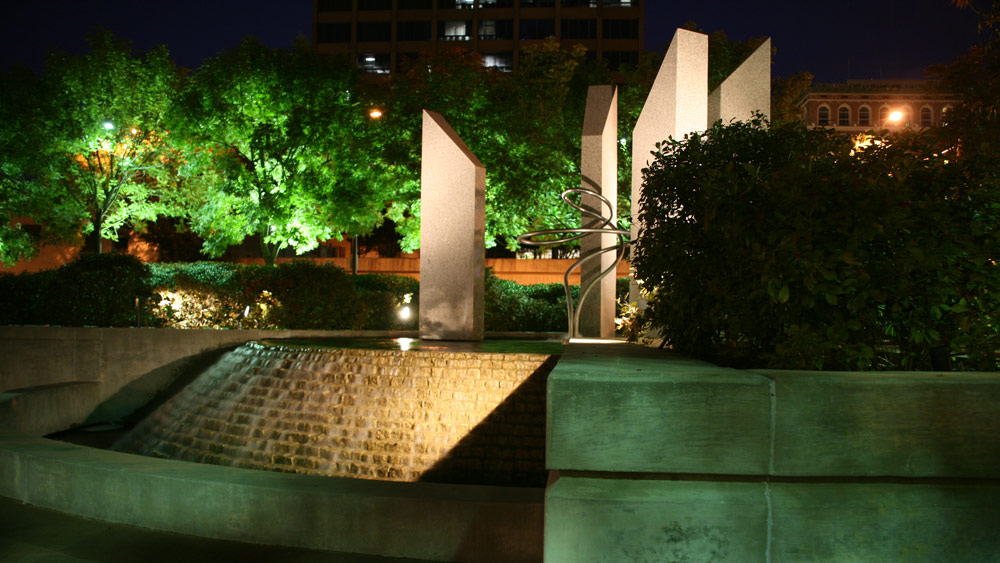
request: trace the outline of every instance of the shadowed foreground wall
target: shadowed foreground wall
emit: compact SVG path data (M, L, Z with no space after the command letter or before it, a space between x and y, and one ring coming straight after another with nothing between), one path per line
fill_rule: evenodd
M545 549L546 562L661 561L765 562L842 561L979 562L1000 560L1000 416L1000 373L851 373L733 370L638 346L570 344L549 378L548 405L547 466L559 476L546 490Z

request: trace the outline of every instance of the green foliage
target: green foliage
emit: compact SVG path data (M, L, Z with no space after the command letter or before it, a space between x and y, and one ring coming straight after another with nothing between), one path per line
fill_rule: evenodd
M86 255L56 270L0 276L0 324L122 327L135 325L137 302L144 305L150 297L150 272L147 266L134 257L122 254Z
M48 142L33 171L37 182L45 186L45 193L52 210L42 218L46 225L66 228L83 222L82 234L94 232L116 241L120 227L154 219L160 215L180 214L180 196L174 191L168 159L171 153L167 145L166 113L178 86L180 76L164 47L139 55L133 54L129 45L102 31L90 40L91 52L81 57L54 55L47 63L43 80L47 96L35 126L40 128ZM99 253L99 238L94 234L95 250Z
M997 320L1000 270L994 261L1000 238L1000 208L995 159L946 160L922 134L880 140L867 150L852 155L853 144L829 130L808 130L800 125L783 125L769 129L759 121L716 126L704 133L663 144L646 178L641 216L645 224L634 262L639 278L656 291L649 314L654 324L682 353L731 365L827 369L928 368L928 350L942 345L969 356L971 365L987 370L995 365L995 351L1000 343Z
M188 174L203 190L191 218L194 231L205 239L204 252L215 257L252 234L260 237L262 255L269 266L282 248L290 247L301 253L315 248L320 241L341 237L342 233L366 232L380 221L391 186L372 180L365 143L366 117L356 98L357 69L344 61L320 55L303 43L289 49L272 49L250 39L206 62L190 80L174 115L180 133L190 145Z

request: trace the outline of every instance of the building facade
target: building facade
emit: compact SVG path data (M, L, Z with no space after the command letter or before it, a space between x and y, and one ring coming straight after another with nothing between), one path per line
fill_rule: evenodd
M798 102L805 124L809 126L828 127L848 133L858 133L873 129L925 128L940 125L945 113L957 104L956 96L934 89L932 81L916 80L849 80L839 84L817 84Z
M641 0L314 0L313 44L320 53L351 55L365 72L376 74L388 74L399 71L404 61L426 51L433 52L457 46L483 54L483 65L507 72L517 66L520 52L531 43L555 37L565 48L579 43L588 49L588 56L606 59L612 69L624 64L635 64L642 47L644 33Z

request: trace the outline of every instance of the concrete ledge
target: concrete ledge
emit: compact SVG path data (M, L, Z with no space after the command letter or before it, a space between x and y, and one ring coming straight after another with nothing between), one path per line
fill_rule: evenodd
M764 474L768 471L771 397L768 377L720 367L637 345L619 344L569 344L548 379L548 401L547 464L549 469L601 471L739 474Z
M99 382L77 382L51 385L8 394L7 400L0 401L0 427L7 428L26 434L39 436L58 430L68 428L79 422L80 412L87 412L99 402Z
M1000 373L942 373L890 372L856 373L768 371L759 372L775 379L775 431L774 474L793 476L871 476L1000 478Z
M548 379L548 469L556 470L807 477L1000 478L1000 373L838 372L751 371L727 369L664 352L627 344L570 344Z
M609 479L563 476L546 492L546 520L545 553L547 562L660 561L769 562L918 561L980 562L997 560L1000 544L995 525L1000 517L1000 485L853 483L783 483Z
M770 495L773 505L773 533L770 558L774 563L813 561L833 562L856 561L956 562L975 563L1000 560L1000 537L997 533L997 523L1000 519L1000 485L893 484L879 483L851 484L847 483L825 484L820 483L802 484L779 483L770 485Z
M547 490L545 501L545 559L547 563L621 562L642 561L730 561L740 563L762 560L767 544L767 508L764 483L729 483L583 478L563 476Z
M542 490L509 488L370 481L264 472L149 458L77 446L0 430L0 496L86 517L166 531L245 542L387 556L448 561L536 561L541 559L543 508Z

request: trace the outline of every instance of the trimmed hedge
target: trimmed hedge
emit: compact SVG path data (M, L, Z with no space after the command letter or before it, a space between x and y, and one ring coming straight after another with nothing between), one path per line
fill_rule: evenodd
M644 225L633 265L652 293L647 317L676 350L694 357L732 366L808 369L932 369L932 352L937 358L938 370L951 354L966 369L995 370L1000 338L1000 267L996 266L1000 237L1000 185L996 158L960 157L933 144L933 136L910 134L878 139L866 149L855 152L852 141L830 130L807 129L799 124L768 128L760 121L719 125L681 141L664 142L647 172L640 216Z
M273 267L216 262L145 264L126 254L84 255L77 261L56 270L28 274L0 276L0 324L44 324L74 326L135 326L136 298L141 304L142 326L231 329L238 328L346 330L417 330L419 311L419 283L410 277L383 274L348 275L343 269L306 260L283 263ZM565 294L562 284L522 285L498 278L488 271L485 286L485 329L492 332L565 332L567 328ZM618 280L618 295L627 295L628 279ZM402 307L410 308L409 319L400 318ZM579 286L571 287L574 300L579 299Z
M146 304L152 295L150 270L147 265L130 255L116 254L96 255L84 254L78 259L57 269L43 272L0 275L0 324L15 325L48 325L116 327L133 326L136 322L137 304Z

